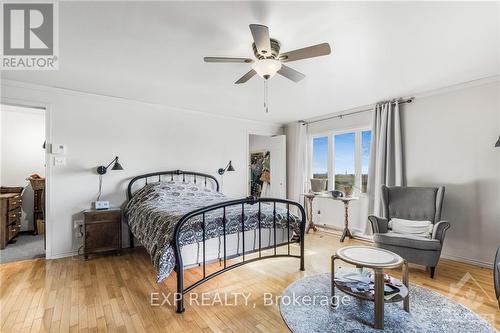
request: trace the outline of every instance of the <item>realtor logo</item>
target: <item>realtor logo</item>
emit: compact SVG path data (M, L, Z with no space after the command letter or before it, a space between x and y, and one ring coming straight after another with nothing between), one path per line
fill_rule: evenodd
M1 15L3 20L2 29L3 43L1 68L4 70L49 70L58 68L58 19L57 2L4 2L2 5L2 11Z
M496 304L496 302L474 277L468 272L456 283L450 284L449 289L448 297L459 301L472 311L478 310L480 306L484 305L487 301L493 304ZM483 318L491 323L495 323L495 314L482 314Z

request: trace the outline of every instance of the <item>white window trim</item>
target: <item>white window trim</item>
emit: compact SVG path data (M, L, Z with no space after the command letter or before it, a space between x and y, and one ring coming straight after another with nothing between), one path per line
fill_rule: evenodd
M362 140L361 133L365 131L372 131L371 126L362 126L360 127L355 127L338 130L333 130L316 133L308 135L309 144L307 169L308 179L313 177L312 155L313 153L313 141L315 138L328 137L328 166L327 170L328 174L328 190L333 190L335 182L335 173L334 175L335 165L334 157L335 155L335 136L355 132L355 185L354 194L365 197L366 193L361 192L362 184L362 172L361 174L362 164L361 150ZM308 181L308 187L310 185Z

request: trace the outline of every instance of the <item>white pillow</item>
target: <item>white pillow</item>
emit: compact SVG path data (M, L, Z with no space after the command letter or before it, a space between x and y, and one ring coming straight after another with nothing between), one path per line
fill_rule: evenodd
M423 221L409 220L396 218L392 218L388 223L388 227L391 228L393 233L408 234L429 238L431 237L433 229L433 225L431 221Z

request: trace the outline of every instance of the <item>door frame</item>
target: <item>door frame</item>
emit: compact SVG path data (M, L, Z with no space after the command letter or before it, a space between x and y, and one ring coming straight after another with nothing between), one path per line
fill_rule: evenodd
M52 167L50 150L52 141L51 104L45 102L12 98L6 97L1 97L0 104L15 106L26 107L45 110L45 138L46 142L45 157L45 211L44 215L45 221L45 258L50 259L52 255L53 228L52 217L52 188L51 184L52 178Z

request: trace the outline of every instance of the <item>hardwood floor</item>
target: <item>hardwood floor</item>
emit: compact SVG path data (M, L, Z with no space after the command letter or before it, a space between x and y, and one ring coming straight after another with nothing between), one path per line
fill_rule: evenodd
M69 258L45 261L40 259L0 265L0 306L1 332L39 332L99 331L198 332L288 332L287 328L282 319L277 305L264 306L263 296L266 292L278 297L288 285L302 276L329 271L329 258L338 247L362 243L352 239L340 244L338 237L327 233L317 232L306 236L306 272L299 272L299 261L291 258L266 260L244 266L222 275L195 289L199 304L202 302L201 293L209 293L208 303L215 302L213 306L192 305L186 304L186 312L181 315L176 314L172 305L151 306L152 293L167 293L175 291L175 278L171 275L165 283L157 284L155 280L156 275L148 256L142 249L124 250L122 256L106 256L84 261L78 258ZM434 290L463 304L482 316L500 330L500 313L495 299L492 278L492 270L443 259L437 269L435 279L430 279L427 273L417 267L410 268L411 282ZM236 305L223 306L219 303L216 292L233 296L237 293L250 293L247 306L241 294ZM162 294L152 294L155 305L163 301ZM199 269L185 274L198 279ZM461 288L452 296L453 286ZM216 269L219 265L214 263L210 269Z

